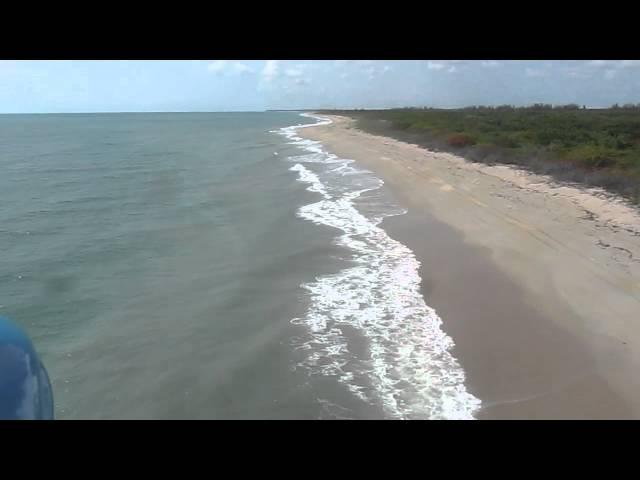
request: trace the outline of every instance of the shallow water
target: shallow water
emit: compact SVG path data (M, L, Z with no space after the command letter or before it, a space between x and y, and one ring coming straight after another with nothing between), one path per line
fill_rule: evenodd
M316 123L295 113L0 115L0 186L4 196L0 209L0 306L0 311L27 328L52 377L58 418L469 418L477 401L464 390L462 370L448 352L452 342L439 328L440 320L420 296L417 262L409 249L388 237L379 225L385 216L403 214L379 179L323 151L321 145L300 139L291 125Z

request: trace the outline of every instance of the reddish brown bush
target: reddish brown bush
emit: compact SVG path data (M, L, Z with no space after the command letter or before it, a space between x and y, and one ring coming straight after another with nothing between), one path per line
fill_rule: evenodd
M475 144L475 140L468 135L464 134L452 134L447 139L447 145L454 147L463 147L470 146Z

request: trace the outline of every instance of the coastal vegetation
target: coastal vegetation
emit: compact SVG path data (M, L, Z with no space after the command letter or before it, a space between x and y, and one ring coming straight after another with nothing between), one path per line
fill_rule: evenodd
M385 110L369 110L325 111L356 118L358 128L371 133L385 135L433 149L452 152L474 161L489 164L510 164L525 168L537 173L550 175L560 181L600 187L621 195L640 205L640 105L616 105L606 109L591 109L576 105L555 106L544 104L538 104L526 107L503 106L491 107L476 106L458 109L412 108Z

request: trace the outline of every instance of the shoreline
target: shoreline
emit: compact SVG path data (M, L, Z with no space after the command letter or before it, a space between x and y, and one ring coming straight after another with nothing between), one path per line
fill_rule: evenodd
M308 153L287 158L295 164L288 169L298 174L298 181L308 185L306 190L321 196L324 200L314 199L297 210L297 217L342 233L332 241L347 254L343 268L331 275L320 276L302 286L311 297L306 315L292 323L306 326L309 330L307 340L298 337L298 347L309 352L299 365L310 373L333 377L349 391L349 399L362 402L350 413L353 418L432 418L473 419L480 402L464 386L464 373L458 361L451 355L452 339L442 331L440 318L425 302L421 287L420 264L411 249L391 237L381 226L383 219L405 214L406 210L391 199L383 181L373 173L352 166L353 160L341 158L326 151L322 143L303 139L299 131L309 126L321 126L321 122L283 128L280 132ZM364 214L353 202L360 199L374 211ZM380 411L366 413L374 404Z
M503 167L482 167L447 153L437 153L385 137L378 137L355 129L350 118L321 115L333 119L333 124L302 129L300 136L321 141L329 151L354 160L379 175L409 213L386 219L381 226L393 237L412 249L421 263L422 291L427 303L437 311L444 323L443 327L456 343L452 353L463 365L469 390L483 402L478 418L637 418L640 414L640 383L635 374L640 364L640 323L635 321L640 308L640 244L633 215L621 215L622 206L604 199L584 205L591 197L577 198L571 192L558 190L538 176Z

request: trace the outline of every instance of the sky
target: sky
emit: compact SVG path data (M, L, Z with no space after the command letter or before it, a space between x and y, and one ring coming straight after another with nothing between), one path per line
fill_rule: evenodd
M373 60L313 60L107 61L0 61L0 113L53 113L155 111L261 111L267 109L378 108L414 106L450 107L481 105L548 103L557 104L576 103L593 107L609 106L614 103L640 103L640 60L513 61L497 60L419 60L415 61Z

